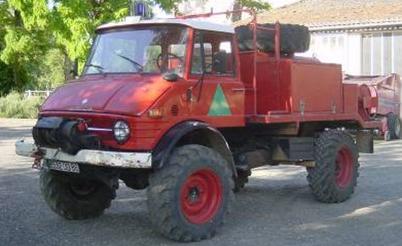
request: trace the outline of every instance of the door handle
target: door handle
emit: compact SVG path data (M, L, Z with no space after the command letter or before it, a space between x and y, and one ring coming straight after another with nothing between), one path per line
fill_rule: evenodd
M246 90L246 88L232 88L232 92L245 92Z

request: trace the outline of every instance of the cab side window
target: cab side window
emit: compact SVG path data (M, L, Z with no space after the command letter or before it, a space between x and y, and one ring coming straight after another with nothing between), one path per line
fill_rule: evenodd
M232 76L235 74L234 57L233 52L232 37L230 34L215 32L205 32L197 31L193 48L193 52L191 74L202 74L202 71L205 71L205 74L209 75L208 74L220 76Z

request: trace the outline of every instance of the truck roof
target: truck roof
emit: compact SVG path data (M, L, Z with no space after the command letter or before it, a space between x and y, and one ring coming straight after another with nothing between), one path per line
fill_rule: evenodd
M227 25L209 22L204 20L188 19L166 18L161 19L141 20L138 18L133 17L129 17L124 20L120 22L113 22L102 25L97 28L97 30L109 29L119 27L126 27L139 25L150 24L173 24L184 25L192 28L201 30L221 32L228 33L234 33L234 27Z

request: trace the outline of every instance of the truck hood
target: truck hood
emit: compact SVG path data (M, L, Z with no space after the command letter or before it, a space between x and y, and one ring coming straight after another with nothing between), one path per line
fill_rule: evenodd
M160 76L136 75L109 75L103 76L96 75L92 76L87 76L69 83L57 89L50 95L41 108L42 111L92 111L110 113L134 115L139 116L144 112L165 92L169 89L171 84L162 79Z

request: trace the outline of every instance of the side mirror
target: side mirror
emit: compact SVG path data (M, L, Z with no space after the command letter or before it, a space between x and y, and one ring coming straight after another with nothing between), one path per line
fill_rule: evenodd
M78 76L78 59L75 59L75 60L72 65L72 68L71 73L74 78L77 78Z
M167 80L165 81L173 82L177 81L179 78L179 76L175 73L166 73L163 75L163 79Z

